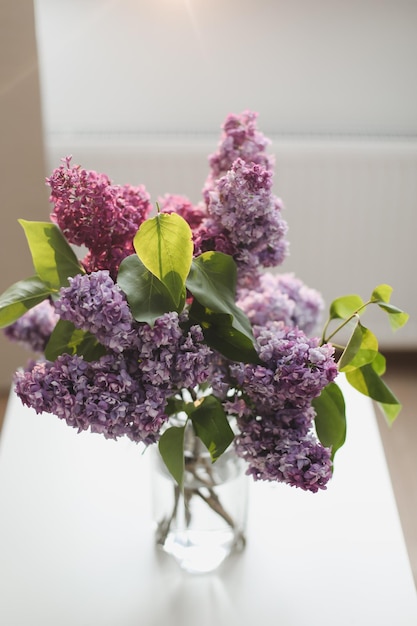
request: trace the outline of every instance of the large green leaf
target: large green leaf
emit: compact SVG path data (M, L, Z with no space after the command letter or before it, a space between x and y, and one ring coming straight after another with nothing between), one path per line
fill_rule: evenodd
M232 314L220 313L215 313L209 309L204 307L196 300L194 300L189 312L190 321L199 324L202 328L205 340L208 345L222 354L227 358L234 361L240 361L250 363L261 363L257 352L254 346L254 340L239 330L234 327L235 319Z
M36 275L27 279L19 281L8 288L0 297L0 327L4 327L13 323L31 308L38 304L51 295L52 289L47 285Z
M147 323L153 325L156 319L165 313L176 310L181 311L184 305L185 299L185 291L184 289L182 299L177 307L165 285L145 267L137 255L134 254L124 259L120 265L117 282L120 287L126 295L133 317L138 321Z
M346 427L345 404L343 393L336 383L329 383L322 391L319 397L313 399L312 404L316 412L315 425L318 438L323 445L331 448L332 459L339 448L344 444L346 436Z
M65 353L72 355L76 354L83 357L87 361L92 361L97 360L107 352L105 347L97 341L97 339L90 332L77 329L72 322L60 319L56 325L51 335L45 350L45 358L51 361L55 361L58 356Z
M177 214L160 214L143 222L134 239L134 246L137 254L145 267L164 284L171 296L176 306L179 306L184 290L185 282L190 269L193 252L192 232L186 221Z
M241 309L235 303L237 272L235 262L229 255L217 252L206 252L193 260L186 284L192 294L204 308L214 313L233 315L233 327L253 342L252 328L248 319Z
M367 364L362 367L346 373L346 378L351 385L360 392L376 401L380 406L383 411L388 422L391 423L399 413L401 406L399 401L382 379L372 364ZM387 404L390 408L386 409Z
M330 308L330 319L345 319L355 314L357 310L361 308L364 303L362 299L359 295L352 294L340 297L336 299L331 303Z
M49 222L33 222L20 219L19 222L23 228L27 239L32 257L35 270L41 280L53 289L58 290L69 283L67 278L84 272L79 263L75 254L60 230L56 225Z
M201 404L191 413L191 417L197 436L203 441L209 452L213 462L217 460L229 446L235 437L220 401L213 396L208 396L203 399Z
M378 342L376 336L367 328L358 322L346 347L339 362L339 371L344 372L351 371L366 364L373 362L378 353Z
M182 489L184 478L184 440L185 426L180 427L172 426L165 431L159 439L158 447L162 458L167 468L180 487Z

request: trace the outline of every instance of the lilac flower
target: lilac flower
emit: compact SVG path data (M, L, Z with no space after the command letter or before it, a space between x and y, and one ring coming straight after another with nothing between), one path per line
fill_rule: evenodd
M193 388L209 380L211 376L215 376L214 368L215 358L211 349L205 344L201 328L197 325L191 327L185 335L180 325L186 321L186 314L180 318L176 312L171 312L163 315L157 319L153 328L146 324L140 325L138 332L141 346L138 355L141 370L145 380L152 384L169 385L171 389L177 391L183 388Z
M232 114L228 115L222 127L223 132L219 143L218 150L209 157L209 162L211 170L205 185L203 193L206 200L208 191L212 190L216 180L224 175L229 171L236 160L240 159L249 164L251 163L260 165L267 170L272 170L273 166L273 157L266 153L266 149L270 142L256 127L257 113L249 111L245 111L239 115Z
M320 347L318 338L309 339L301 330L286 327L280 322L273 322L264 327L255 327L254 331L258 346L258 353L265 365L258 365L238 363L230 365L230 372L253 406L257 408L261 415L269 415L285 408L302 408L308 406L313 398L318 396L326 385L333 381L337 374L337 368L333 358L334 348L328 344Z
M244 424L242 431L235 440L235 447L237 452L248 464L247 473L257 480L263 480L284 482L290 485L314 492L325 488L332 474L332 463L329 449L322 446L312 433L303 434L304 428L301 432L280 427L280 417L278 412L276 423L271 419L262 419L249 421Z
M143 384L137 364L128 362L121 355L109 354L94 362L86 363L82 357L63 354L53 363L46 361L39 361L30 365L26 371L16 373L15 378L15 390L22 402L40 412L52 413L79 431L89 429L106 437L115 439L124 435L135 441L148 445L157 441L162 426L168 419L164 412L168 392L155 385Z
M297 278L292 274L274 274L267 272L259 274L258 283L249 288L243 288L239 291L237 304L246 314L253 325L264 325L270 321L282 321L286 326L297 327L304 331L307 335L312 333L316 327L324 306L323 300L319 292L304 285L302 281Z
M198 233L196 239L200 241L199 248L206 251L213 241L221 235L228 241L230 250L241 272L246 275L251 274L261 266L265 267L278 265L284 260L287 250L287 243L284 238L287 231L287 226L281 215L282 203L272 193L272 174L261 165L253 164L248 165L241 159L237 159L227 174L217 180L213 188L208 194L208 203L207 207L209 218L201 224L202 233Z
M112 350L120 352L131 347L136 337L135 324L124 294L110 276L108 271L103 270L87 275L77 275L69 280L69 286L61 289L59 298L55 304L56 312L62 319L70 321L78 328L92 333L100 343Z
M58 316L55 311L54 307L49 300L45 300L29 310L12 324L5 328L4 332L7 338L18 343L31 351L42 353L58 320Z
M112 184L106 175L83 169L79 166L70 166L70 158L66 158L66 164L54 170L47 182L51 189L50 201L55 205L51 215L51 221L56 222L69 242L78 245L85 245L89 250L85 263L88 271L108 269L114 277L122 259L133 252L132 240L140 225L147 217L151 208L148 194L143 186L133 187L129 185L120 186Z

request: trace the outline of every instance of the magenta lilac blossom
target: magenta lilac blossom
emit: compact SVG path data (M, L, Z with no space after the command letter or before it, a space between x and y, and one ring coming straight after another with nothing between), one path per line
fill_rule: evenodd
M128 185L113 185L107 175L83 169L78 165L72 166L68 157L65 164L54 170L47 182L51 189L50 200L54 205L50 219L58 225L69 242L73 244L86 246L89 251L85 263L87 271L107 269L115 275L122 259L133 252L132 240L140 225L149 215L151 208L149 196L143 185L135 187Z

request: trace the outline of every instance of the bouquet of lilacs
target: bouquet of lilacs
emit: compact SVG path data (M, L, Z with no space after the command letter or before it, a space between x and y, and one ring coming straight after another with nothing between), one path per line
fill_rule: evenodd
M106 175L83 169L68 158L47 178L53 208L49 222L21 221L32 255L35 275L13 285L0 298L0 323L9 338L23 343L41 355L15 374L15 390L22 402L40 412L52 413L79 431L87 430L114 439L125 436L146 446L157 443L166 466L181 487L184 475L184 432L190 423L215 462L231 444L247 464L247 472L257 480L281 481L314 492L327 486L336 450L344 443L346 429L343 394L334 381L340 370L351 384L381 404L389 422L395 418L401 405L381 379L385 366L375 335L362 324L362 312L372 303L386 312L394 329L404 325L408 316L390 303L391 287L380 284L366 301L354 294L333 301L322 335L314 337L323 309L322 297L291 274L275 271L287 255L286 224L282 216L282 203L273 193L273 158L267 153L268 141L257 128L257 114L248 111L226 117L217 151L209 157L209 172L198 205L179 195L165 195L159 199L153 217L150 197L143 186L114 185ZM342 328L348 328L348 339L341 346L333 340ZM181 423L170 420L178 414L185 416Z

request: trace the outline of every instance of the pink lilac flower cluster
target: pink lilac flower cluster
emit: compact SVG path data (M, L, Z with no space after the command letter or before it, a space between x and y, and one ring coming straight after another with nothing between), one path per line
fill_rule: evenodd
M315 414L310 402L337 376L337 370L333 357L333 347L328 345L319 346L317 338L309 338L299 329L286 327L282 322L271 322L262 327L255 327L254 331L257 338L259 355L265 365L235 364L229 367L239 389L243 389L247 399L246 408L237 415L240 432L235 441L237 452L249 465L249 472L255 479L283 481L291 485L315 492L326 485L331 476L331 465L330 451L322 446L312 432L312 425Z
M209 159L210 170L202 191L202 200L196 205L183 196L168 194L159 199L161 211L180 214L192 228L195 256L209 249L233 255L238 273L237 303L251 321L262 366L231 362L205 344L202 327L190 324L186 307L182 313L169 312L158 318L153 326L134 320L125 296L115 281L121 260L134 252L132 241L140 224L149 216L150 202L145 187L114 186L106 176L71 165L70 158L48 178L54 208L51 217L71 244L87 246L89 252L83 261L85 272L70 279L68 287L62 288L54 305L47 303L31 310L6 331L13 340L21 340L42 351L58 318L72 322L76 328L92 333L107 353L91 363L78 355L63 354L54 362L39 360L16 374L16 391L24 403L38 411L51 412L79 430L90 429L109 438L127 437L147 445L157 441L168 419L166 401L185 389L194 390L200 385L209 385L231 415L236 417L240 431L235 441L237 452L248 462L248 471L255 479L278 480L312 491L325 487L331 473L330 451L321 445L314 434L312 401L336 375L333 349L308 336L315 328L323 307L321 296L290 274L268 274L263 268L279 265L287 254L286 224L282 217L282 203L273 193L273 158L267 154L268 141L256 127L257 114L247 111L239 115L228 115L218 149Z
M89 250L83 262L86 270L90 272L101 269L108 269L112 276L116 276L119 265L123 258L134 252L132 241L140 225L148 216L151 209L150 198L143 185L135 187L128 185L113 185L106 175L83 169L79 165L71 166L71 158L67 158L65 164L54 170L47 182L51 189L50 200L54 205L50 218L58 225L69 242L78 246L84 245Z

